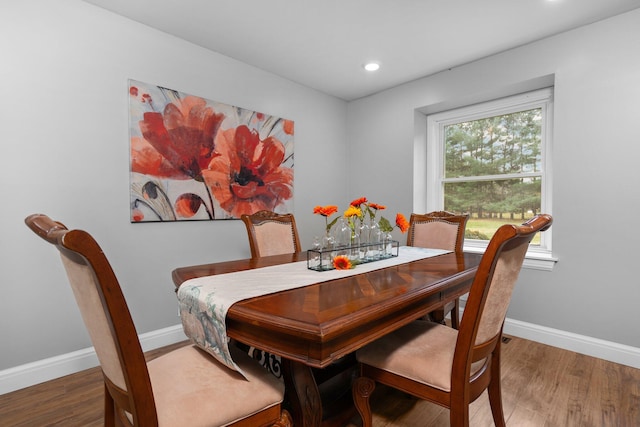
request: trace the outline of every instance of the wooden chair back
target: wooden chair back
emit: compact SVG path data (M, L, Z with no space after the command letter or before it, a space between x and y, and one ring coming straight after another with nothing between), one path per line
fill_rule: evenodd
M251 253L252 258L300 252L301 248L300 242L294 216L293 214L277 214L273 212L263 210L250 215L244 214L240 217L245 225L247 230Z
M74 295L102 368L105 387L104 426L146 427L196 425L227 425L237 427L259 426L291 427L291 416L281 406L284 394L284 385L246 355L237 355L247 379L219 364L209 355L194 346L189 345L170 351L147 363L132 319L119 283L104 253L90 234L81 230L69 230L61 223L41 214L34 214L24 220L32 231L58 249Z
M460 327L454 362L454 373L457 365L465 367L488 356L499 343L503 326L513 290L523 264L529 244L537 232L547 230L553 224L551 215L541 214L521 225L503 225L496 232L490 241L481 261L468 297L463 318Z
M484 390L488 388L494 422L498 425L503 423L503 416L500 381L500 349L503 327L513 290L521 269L530 243L536 233L547 230L553 224L551 215L541 214L521 225L504 225L499 228L491 239L480 263L465 306L465 313L461 321L456 343L451 373L451 419L462 419L461 409L465 407L468 414L468 404L477 399Z
M51 220L47 215L35 214L26 218L25 222L31 230L58 249L78 306L94 347L104 375L106 393L112 397L116 409L115 416L125 425L129 424L125 411L130 414L134 425L155 425L152 420L157 420L156 409L146 362L131 315L116 277L104 253L90 234L81 230L68 230L62 223ZM105 415L105 425L113 425L114 412L106 410Z
M467 300L457 339L452 368L451 389L451 402L457 402L459 408L465 407L467 417L469 403L477 399L487 387L495 425L504 425L500 381L500 349L504 322L514 287L520 272L530 243L537 232L547 230L553 224L551 215L541 214L519 226L506 224L500 227L490 241L479 266ZM461 413L452 412L451 419L464 419ZM473 369L474 375L470 375ZM481 368L476 367L481 364Z
M407 246L413 246L440 249L451 250L457 252L462 252L463 248L466 226L469 216L468 214L458 215L444 211L436 211L424 214L420 214L412 213L410 217L410 224L407 237Z
M502 225L492 237L482 258L470 290L464 314L458 331L430 322L414 322L384 337L357 353L361 366L361 376L354 381L353 390L354 402L363 419L363 427L371 427L371 412L368 401L377 381L450 409L450 426L469 426L469 405L487 389L495 426L505 426L501 395L500 348L503 327L509 302L530 242L537 232L546 230L552 225L552 216L541 214L521 225Z

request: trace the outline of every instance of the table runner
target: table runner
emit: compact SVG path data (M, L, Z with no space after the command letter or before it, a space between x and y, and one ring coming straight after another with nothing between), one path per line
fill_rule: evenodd
M225 320L228 309L235 303L242 300L359 274L452 252L451 251L403 246L399 248L398 256L383 260L359 265L349 270L332 270L320 272L308 269L306 261L276 265L272 266L217 275L201 277L188 280L181 284L177 294L181 320L185 334L197 345L209 353L226 366L244 375L242 371L233 361L229 352Z

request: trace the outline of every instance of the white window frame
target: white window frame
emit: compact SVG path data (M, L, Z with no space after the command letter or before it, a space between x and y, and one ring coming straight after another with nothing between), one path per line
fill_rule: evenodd
M444 133L444 127L451 124L464 122L538 108L542 108L543 114L541 133L541 212L552 215L552 189L551 156L553 120L553 88L547 88L433 114L427 116L426 173L426 203L427 211L436 211L444 208ZM530 245L526 258L524 266L528 268L551 270L557 260L552 253L552 227L541 235L540 245ZM489 241L465 239L464 251L475 252L484 252ZM501 176L496 178L509 178L509 176Z

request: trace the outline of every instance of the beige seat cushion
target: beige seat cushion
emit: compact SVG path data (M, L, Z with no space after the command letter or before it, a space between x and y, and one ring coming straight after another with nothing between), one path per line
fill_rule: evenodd
M158 414L159 426L163 427L174 426L188 426L192 427L209 426L224 426L282 402L284 390L283 382L277 379L243 352L232 350L233 358L247 375L248 381L239 374L220 364L212 357L195 346L190 345L171 352L149 362L148 367Z
M458 331L446 326L426 321L415 321L404 327L387 335L357 351L356 356L359 362L390 372L439 389L447 392L451 390L451 376L453 360ZM472 374L482 367L483 361L472 364Z

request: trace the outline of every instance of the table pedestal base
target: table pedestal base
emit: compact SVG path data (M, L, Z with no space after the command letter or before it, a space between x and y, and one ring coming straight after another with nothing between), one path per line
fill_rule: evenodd
M308 426L337 427L346 425L351 418L356 414L351 395L351 385L356 372L356 365L355 358L350 355L333 364L325 369L314 369L302 363L283 359L283 372L287 392L285 399L293 418L294 425L307 427Z

